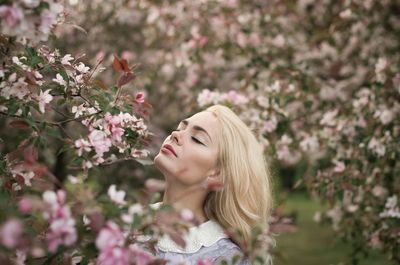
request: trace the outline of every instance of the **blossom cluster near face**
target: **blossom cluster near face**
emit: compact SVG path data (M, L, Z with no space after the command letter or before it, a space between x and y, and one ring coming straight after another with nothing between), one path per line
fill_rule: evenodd
M116 223L109 221L103 229L99 233L96 239L96 247L99 249L100 253L98 258L96 264L102 264L106 265L110 264L122 264L120 265L137 264L146 265L150 263L156 259L151 253L147 252L139 246L135 244L130 244L129 246L125 246L126 239L122 231Z
M84 152L87 153L94 151L93 160L86 162L86 166L90 168L92 164L97 165L106 161L104 158L104 154L110 151L113 146L117 148L120 154L128 151L130 156L136 158L142 158L148 156L148 151L144 149L137 149L131 146L128 141L127 134L124 138L124 132L135 132L140 137L146 136L147 132L147 127L142 118L138 118L131 114L122 112L117 115L113 115L107 113L102 117L97 120L94 116L90 118L82 120L82 123L88 128L89 132L87 138L81 138L75 141L75 145L78 155L82 156ZM71 110L75 113L76 117L80 117L82 115L89 114L95 110L91 107L83 104Z
M0 5L0 17L1 33L10 36L14 36L18 42L25 44L27 43L32 44L36 44L42 41L47 41L52 30L58 23L60 15L64 9L64 6L56 1L52 0L22 0L20 1L13 1L11 5L6 4ZM47 9L42 7L47 6Z

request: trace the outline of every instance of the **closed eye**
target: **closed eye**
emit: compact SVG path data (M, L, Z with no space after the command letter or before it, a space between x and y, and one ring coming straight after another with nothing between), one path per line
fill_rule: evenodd
M205 145L203 143L196 138L195 137L191 137L193 141L199 144Z

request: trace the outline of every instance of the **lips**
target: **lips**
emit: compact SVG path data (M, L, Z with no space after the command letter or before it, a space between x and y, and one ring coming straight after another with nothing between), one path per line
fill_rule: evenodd
M175 157L176 156L177 158L177 155L174 149L171 145L167 144L164 144L162 148L166 149L173 153Z

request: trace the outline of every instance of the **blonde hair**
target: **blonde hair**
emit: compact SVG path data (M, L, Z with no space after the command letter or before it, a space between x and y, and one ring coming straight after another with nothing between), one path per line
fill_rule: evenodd
M224 189L210 192L207 196L204 203L204 208L208 218L217 220L226 230L239 231L242 237L240 240L232 238L239 246L243 248L241 241L249 242L251 235L251 228L257 225L266 228L273 204L272 199L271 178L269 170L263 154L263 148L249 128L245 124L234 112L227 107L219 105L214 105L205 110L214 113L220 124L221 128L219 131L219 149L218 162L221 180L224 185Z

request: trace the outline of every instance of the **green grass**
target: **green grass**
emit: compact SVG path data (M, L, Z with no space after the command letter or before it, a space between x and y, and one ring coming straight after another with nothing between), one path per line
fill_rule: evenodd
M314 212L325 208L319 202L312 200L304 193L294 193L289 195L284 205L285 212L289 213L293 211L297 211L297 220L298 232L283 234L276 237L277 245L276 250L279 255L275 258L274 265L331 265L344 264L343 261L349 261L348 255L351 251L351 246L343 242L329 226L325 225L323 226L313 221ZM392 265L383 255L376 252L371 252L368 257L360 261L358 265Z

